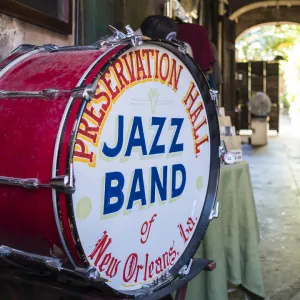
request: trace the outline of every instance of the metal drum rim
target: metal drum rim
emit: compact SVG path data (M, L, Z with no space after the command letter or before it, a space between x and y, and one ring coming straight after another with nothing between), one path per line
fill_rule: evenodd
M145 41L144 44L149 45L153 44L161 47L169 51L180 59L181 61L189 71L194 79L201 93L207 114L209 126L211 149L211 158L209 179L207 191L201 215L193 235L187 247L177 262L170 270L170 274L175 277L176 277L183 266L187 265L196 252L204 236L210 221L211 212L213 211L216 199L220 169L219 151L220 143L220 137L218 119L215 105L211 99L209 85L203 73L191 57L184 53L183 53L171 42L160 40L153 40L149 41ZM94 79L95 80L107 70L113 62L117 60L123 53L135 47L131 45L127 45L120 50L109 59L103 66L97 74ZM116 290L106 285L102 288L107 292L116 295L128 297L134 297L141 294L140 289L133 292L132 295L123 293L123 291ZM79 237L75 220L73 215L67 216L74 230L72 232L74 240L80 243ZM69 165L72 161L73 157L72 153L74 149L70 148L72 146L70 142L67 161ZM81 120L86 103L82 103L77 116L77 120ZM81 245L81 251L78 251L78 254L82 259L86 265L87 259ZM72 195L66 195L68 206L72 205ZM73 131L72 138L77 137L77 131ZM68 212L74 212L73 207L69 207ZM55 164L53 164L53 170L56 170ZM107 51L104 55L108 53Z

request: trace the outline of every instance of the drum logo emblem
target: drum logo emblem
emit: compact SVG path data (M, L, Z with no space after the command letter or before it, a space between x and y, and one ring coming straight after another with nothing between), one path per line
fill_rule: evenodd
M82 116L76 138L73 160L76 180L76 190L73 196L73 206L85 210L84 203L89 203L84 213L76 217L77 229L86 257L90 264L96 267L111 287L120 290L134 290L162 275L173 266L183 254L194 233L200 218L206 193L210 163L210 149L209 128L206 111L202 96L194 78L188 68L173 54L165 49L155 46L142 45L121 55L106 69L98 83L95 96L86 106Z

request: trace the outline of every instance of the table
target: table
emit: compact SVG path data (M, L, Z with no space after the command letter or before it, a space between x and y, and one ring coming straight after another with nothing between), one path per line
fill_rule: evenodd
M241 286L255 295L253 299L264 299L264 288L260 263L259 244L259 230L254 199L249 170L249 166L247 162L243 161L234 165L226 166L222 166L221 170L219 188L217 198L220 204L219 211L219 218L212 221L210 224L204 239L195 256L196 257L215 260L217 263L217 268L212 272L203 272L194 279L189 285L186 300L228 300L227 287L228 281L237 286Z

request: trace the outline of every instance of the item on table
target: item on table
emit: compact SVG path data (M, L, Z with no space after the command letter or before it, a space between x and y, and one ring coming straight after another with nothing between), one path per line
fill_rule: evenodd
M229 165L231 165L235 163L236 161L235 156L232 152L228 152L224 155L224 159L223 157L225 163Z
M219 120L219 126L222 127L232 126L231 118L228 116L222 116L218 118Z
M224 126L220 127L220 135L223 136L236 136L236 131L234 126L229 126L223 127Z
M228 151L235 150L242 150L241 136L221 136L221 137L224 141L226 145Z
M218 107L217 110L219 118L220 117L224 117L225 115L225 111L224 107Z
M242 161L243 160L242 151L243 150L231 150L231 153L235 155L235 161L238 162Z

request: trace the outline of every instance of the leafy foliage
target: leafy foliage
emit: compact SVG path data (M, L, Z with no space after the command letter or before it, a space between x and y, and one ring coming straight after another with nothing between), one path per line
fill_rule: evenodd
M276 56L280 56L284 59L280 64L281 70L284 80L284 91L281 97L281 99L285 107L290 107L293 112L300 112L300 41L300 25L292 24L281 24L273 25L264 25L258 26L244 33L236 42L236 53L237 61L241 62L252 61L270 61L275 60Z
M237 60L241 62L246 61L259 61L263 60L268 61L273 60L277 56L281 56L287 60L290 52L293 47L298 43L300 43L300 26L293 24L284 24L280 25L264 25L256 27L250 30L244 34L238 39L236 43L237 55Z

